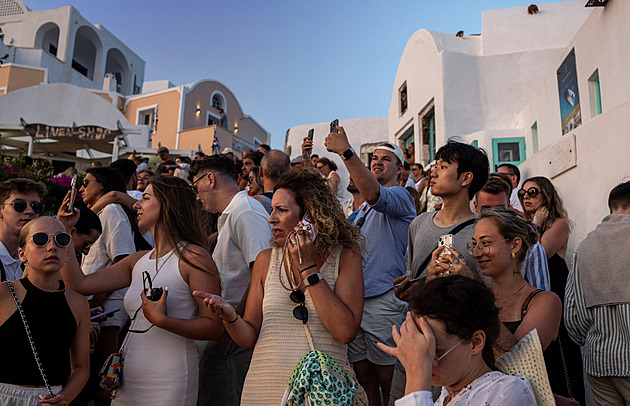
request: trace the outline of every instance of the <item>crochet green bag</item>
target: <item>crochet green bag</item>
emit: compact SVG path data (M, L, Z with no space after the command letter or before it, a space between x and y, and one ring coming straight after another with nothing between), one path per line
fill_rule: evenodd
M287 406L313 406L328 405L351 406L357 386L356 381L326 353L318 350L311 350L300 359L290 379L288 388L285 393L281 404Z

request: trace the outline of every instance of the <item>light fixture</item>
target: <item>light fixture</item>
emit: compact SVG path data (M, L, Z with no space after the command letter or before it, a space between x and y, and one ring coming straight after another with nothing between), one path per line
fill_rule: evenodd
M200 111L201 111L199 106L197 106L196 111L196 115L198 116L200 115Z
M586 7L605 7L608 1L609 0L588 0L585 6Z

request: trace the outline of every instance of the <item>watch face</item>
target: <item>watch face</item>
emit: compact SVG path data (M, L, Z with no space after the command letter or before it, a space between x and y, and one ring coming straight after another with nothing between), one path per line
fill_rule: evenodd
M317 283L321 280L321 274L317 273L310 275L307 278L308 285L313 285Z

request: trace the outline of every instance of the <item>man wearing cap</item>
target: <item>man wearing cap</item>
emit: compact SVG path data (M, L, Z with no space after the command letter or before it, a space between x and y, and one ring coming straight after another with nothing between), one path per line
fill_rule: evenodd
M396 359L377 348L377 342L388 343L395 346L392 336L392 325L400 325L404 319L407 304L395 297L392 281L405 274L406 268L404 259L407 246L407 235L409 226L416 214L413 199L405 188L398 186L404 162L404 154L398 145L387 143L380 144L374 151L370 170L366 167L353 150L342 127L337 127L339 133L330 133L325 142L328 151L339 154L357 188L366 201L355 218L354 223L360 230L365 239L364 268L365 298L362 322L355 341L348 346L348 357L353 364L360 384L365 388L371 405L379 405L381 393L386 402L389 398L390 385Z
M163 161L158 166L156 172L158 175L173 176L176 165L175 161L170 159L170 154L168 148L163 146L158 149L157 153Z
M236 160L236 158L234 150L231 148L227 147L223 149L223 150L221 153L229 158L234 161Z

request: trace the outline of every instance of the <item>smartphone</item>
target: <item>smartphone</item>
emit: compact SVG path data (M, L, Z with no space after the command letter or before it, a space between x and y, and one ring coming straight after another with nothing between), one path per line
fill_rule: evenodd
M94 321L103 318L105 318L115 313L120 310L120 308L116 308L109 311L97 314L91 317L91 321Z
M304 227L305 230L309 235L312 241L314 242L316 237L317 233L314 226L311 222L310 217L306 214L305 214L302 220L298 223L298 227Z
M338 133L338 131L336 127L339 125L339 121L337 118L330 123L330 132L333 133Z
M77 177L79 177L75 174L72 179L71 184L71 191L70 200L66 209L67 214L68 213L72 213L74 208L74 205L78 189L77 186Z
M307 136L310 141L314 140L313 139L314 133L314 129L310 129Z
M444 246L451 247L452 247L453 241L453 235L451 234L445 234L447 235L443 235L438 238L438 247Z

